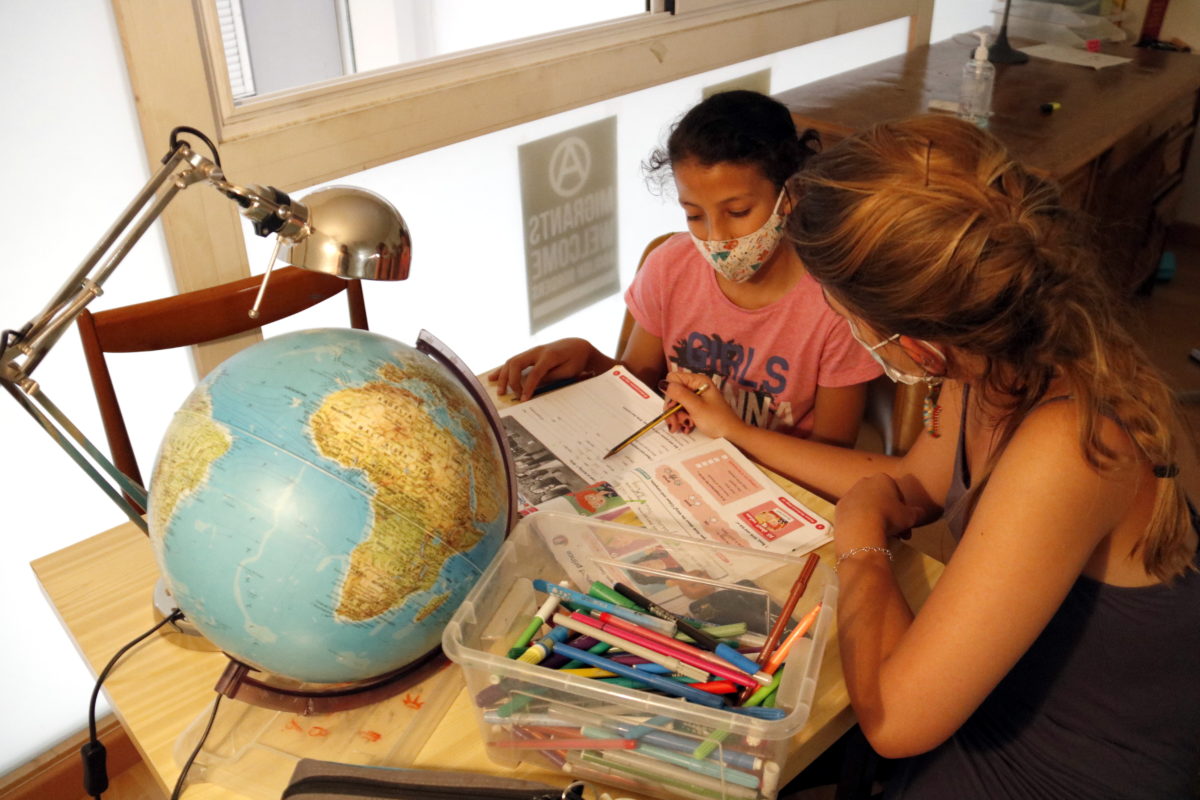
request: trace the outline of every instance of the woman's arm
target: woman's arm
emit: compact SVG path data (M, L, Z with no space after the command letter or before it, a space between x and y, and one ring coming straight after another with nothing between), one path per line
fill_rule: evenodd
M845 447L852 447L857 439L867 401L867 382L840 387L817 387L814 404L814 422L810 440Z
M842 561L839 571L839 634L847 689L862 729L876 751L889 758L922 753L942 743L967 720L1044 629L1100 542L1131 512L1141 470L1134 468L1099 474L1087 464L1078 444L1073 403L1053 403L1034 412L1021 425L996 466L954 554L920 613L913 617L899 590L884 554L874 549L860 550ZM838 553L883 546L896 526L906 524L906 509L899 489L879 475L854 487L837 506L835 541ZM1131 445L1109 420L1105 438L1127 456Z

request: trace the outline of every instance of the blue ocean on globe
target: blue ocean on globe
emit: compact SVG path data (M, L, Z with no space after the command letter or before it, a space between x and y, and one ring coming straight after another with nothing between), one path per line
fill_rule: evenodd
M174 601L201 633L232 657L255 668L304 683L339 684L359 682L400 669L437 647L443 626L501 546L508 520L508 490L503 456L482 410L449 370L417 349L377 334L351 329L320 329L271 337L229 358L199 384L177 412L163 440L151 479L148 515L152 544Z

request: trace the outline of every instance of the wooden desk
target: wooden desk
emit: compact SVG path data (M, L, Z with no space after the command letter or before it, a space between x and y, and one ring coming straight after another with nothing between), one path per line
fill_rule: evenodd
M89 667L96 675L120 647L151 627L155 621L151 598L159 573L148 538L130 522L31 562L38 580ZM228 662L224 655L211 649L195 649L194 640L174 632L152 637L127 654L105 682L105 691L116 715L150 769L168 795L181 769L172 754L182 733L212 706L215 683ZM409 766L495 773L564 785L563 775L523 764L515 772L490 761L484 752L472 699L449 662L412 691L432 686L458 693ZM844 733L854 722L841 672L840 652L833 632L824 655L813 706L807 725L795 736L780 784L792 778ZM185 795L189 800L212 798L278 797L292 769L283 759L238 773L236 785L251 782L242 794L218 783L198 782L195 773ZM906 596L917 606L925 600L943 565L903 545L894 564ZM776 482L822 515L833 517L830 504L784 479L775 477ZM217 716L235 712L237 701L225 700ZM833 563L832 544L820 550L827 563ZM321 756L330 760L349 760L332 751Z
M1105 44L1105 52L1134 59L1128 63L1097 70L1034 58L1022 65L998 65L990 130L1003 142L1018 161L1059 181L1069 201L1096 218L1105 259L1115 282L1127 290L1142 286L1153 275L1162 252L1162 239L1174 213L1195 128L1200 80L1200 56ZM828 143L879 122L927 112L930 100L957 100L962 72L970 47L947 40L775 95L792 110L798 127L819 130ZM1053 114L1041 114L1039 107L1052 100L1063 106Z

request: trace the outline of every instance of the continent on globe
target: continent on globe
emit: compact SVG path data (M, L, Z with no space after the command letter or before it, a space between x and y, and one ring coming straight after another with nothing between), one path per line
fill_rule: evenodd
M312 418L313 438L320 453L344 466L362 470L377 490L372 500L372 525L366 540L354 548L335 613L355 622L378 616L416 592L431 589L447 557L473 547L483 535L477 524L498 515L507 489L483 462L484 454L468 447L448 429L428 426L428 402L402 387L411 376L391 364L380 367L381 380L330 394ZM477 408L439 392L436 405L444 408L477 439L486 436L487 423ZM416 375L426 385L433 385L428 374Z
M156 461L152 478L159 500L153 507L154 516L149 524L162 528L181 500L200 486L206 478L213 462L225 454L231 446L232 438L226 430L212 419L211 399L206 392L193 392L181 408L173 425L178 425L178 435L166 440Z

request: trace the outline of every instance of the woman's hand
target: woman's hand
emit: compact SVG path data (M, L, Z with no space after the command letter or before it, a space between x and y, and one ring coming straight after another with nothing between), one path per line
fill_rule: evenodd
M876 473L860 480L837 502L835 536L839 542L839 551L856 546L878 544L890 537L907 538L913 526L917 524L924 512L921 508L907 504L902 491L896 480L886 473ZM847 539L852 537L854 541L844 541L836 534L843 531Z
M672 431L690 431L692 425L709 436L730 438L737 429L745 424L733 411L724 399L709 376L690 372L676 371L667 375L665 393L670 400L683 406L683 410L667 418ZM696 394L702 387L704 391L701 395Z
M497 393L503 395L510 392L517 395L521 401L530 400L535 389L544 382L578 377L585 372L597 372L597 361L607 360L614 363L611 359L607 359L588 342L578 338L566 338L544 345L536 346L509 359L505 364L488 374L488 380L497 384Z

